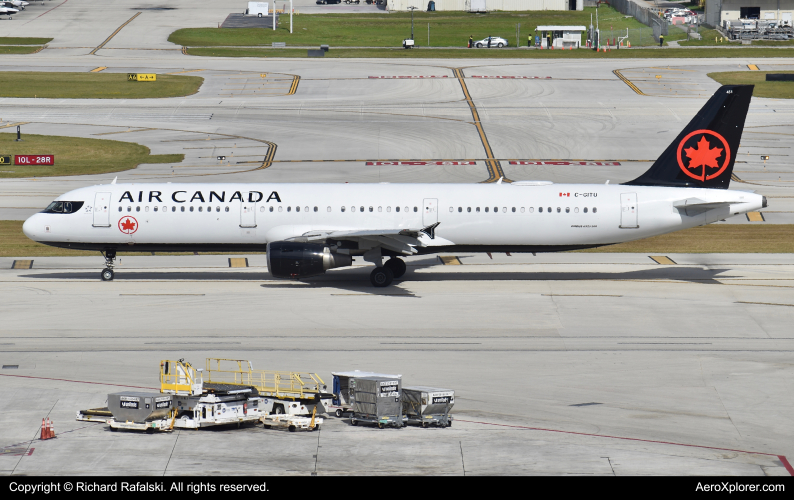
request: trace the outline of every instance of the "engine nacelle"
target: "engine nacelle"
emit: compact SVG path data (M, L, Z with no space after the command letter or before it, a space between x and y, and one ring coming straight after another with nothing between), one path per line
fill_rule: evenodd
M269 272L273 277L280 278L296 279L320 275L329 269L348 266L352 265L352 256L332 252L329 247L319 244L281 241L267 243L267 264Z

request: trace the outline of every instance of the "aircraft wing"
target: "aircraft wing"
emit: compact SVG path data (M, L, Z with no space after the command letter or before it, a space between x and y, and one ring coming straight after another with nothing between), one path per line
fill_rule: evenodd
M436 238L435 230L439 222L422 228L384 229L348 230L310 231L289 239L293 241L325 241L329 239L346 240L366 240L369 244L374 243L385 248L408 255L417 253L416 247L432 246L433 242ZM443 239L443 244L451 243Z

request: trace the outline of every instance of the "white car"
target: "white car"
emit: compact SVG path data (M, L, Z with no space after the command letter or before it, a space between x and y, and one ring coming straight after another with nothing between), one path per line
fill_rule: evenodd
M29 2L22 0L6 0L7 3L11 3L14 7L18 7L22 10L24 10L25 6L29 5Z
M508 42L506 39L499 37L495 37L487 37L482 40L473 42L475 48L489 48L488 43L490 39L490 48L495 48L500 48L508 46Z

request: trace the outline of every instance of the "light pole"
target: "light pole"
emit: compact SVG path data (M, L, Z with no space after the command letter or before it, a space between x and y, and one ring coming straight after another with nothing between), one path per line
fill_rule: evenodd
M414 40L414 26L413 15L413 11L417 9L417 7L413 6L408 7L408 8L411 12L411 40Z

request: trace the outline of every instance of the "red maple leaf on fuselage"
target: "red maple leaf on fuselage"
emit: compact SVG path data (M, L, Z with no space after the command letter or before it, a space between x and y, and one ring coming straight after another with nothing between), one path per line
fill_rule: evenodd
M691 169L702 166L706 167L719 168L717 160L723 151L723 148L710 148L710 144L703 134L697 145L697 149L689 147L685 149L686 155L690 160L688 167Z
M122 223L121 226L122 230L127 231L131 231L135 229L135 224L132 220L128 219Z

